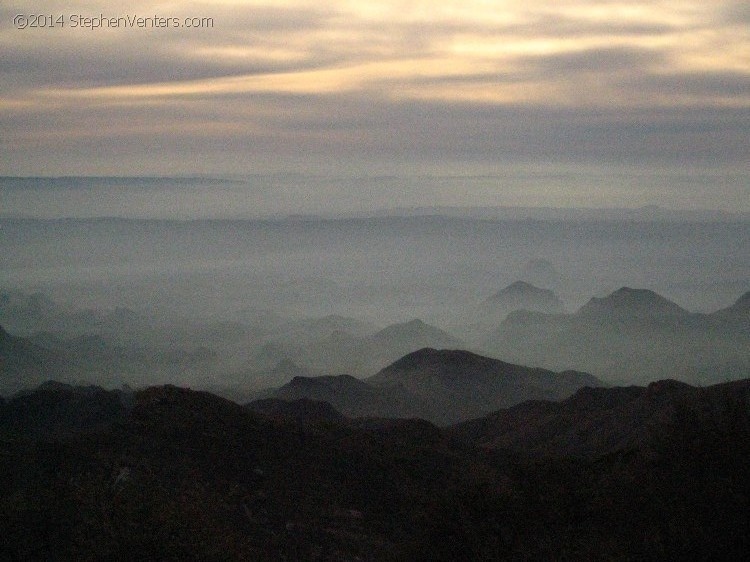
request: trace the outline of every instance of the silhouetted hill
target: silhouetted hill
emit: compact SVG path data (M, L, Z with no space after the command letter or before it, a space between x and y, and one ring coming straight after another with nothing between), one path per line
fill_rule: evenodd
M47 438L69 436L78 432L102 429L125 417L132 397L124 391L107 391L97 386L77 387L50 380L32 391L27 391L12 398L0 407L0 433L6 436L26 436Z
M2 559L89 560L97 559L300 560L652 560L741 560L750 546L750 481L746 478L750 441L749 381L701 389L667 381L646 388L584 389L552 411L550 402L529 402L454 429L441 430L424 421L375 419L305 423L305 419L270 418L213 395L170 386L149 388L134 394L132 407L102 416L106 423L81 424L61 437L49 432L40 440L29 430L61 409L74 417L73 398L86 409L111 395L102 391L49 385L26 396L27 416L17 416L14 436L0 438L0 520L3 524ZM494 448L497 435L513 435L509 446L523 453Z
M336 330L321 340L311 343L294 355L296 361L317 372L331 374L353 373L358 375L368 371L373 352L369 338L356 336L344 331Z
M335 397L349 396L354 400L373 395L374 391L367 383L348 375L309 377L298 376L294 378L276 392L277 397L291 399L308 398L316 400L327 401Z
M254 412L270 418L279 420L292 421L302 425L324 422L342 422L347 419L327 402L303 398L291 401L274 398L257 400L250 403L246 406Z
M569 395L582 386L599 384L596 378L583 373L559 373L513 365L464 351L425 349L408 354L370 378L361 380L348 376L297 377L273 393L273 397L291 400L303 398L328 402L345 415L353 417L384 417L421 418L443 425L478 416L496 409L534 398L559 399Z
M273 397L288 400L305 399L328 402L337 410L350 417L415 417L425 413L426 407L418 398L400 388L392 388L382 389L348 375L336 376L296 377L289 383L273 392Z
M117 307L107 310L94 310L61 305L42 293L29 294L13 291L0 293L0 322L7 326L12 333L28 336L40 332L49 332L63 339L71 339L78 336L95 334L103 337L111 344L143 344L146 339L154 335L155 329L150 320L125 307Z
M451 428L454 435L484 447L511 449L525 454L555 456L599 457L618 451L652 451L662 445L665 438L678 432L689 434L695 430L710 431L728 426L735 415L748 415L750 402L750 379L702 388L672 380L657 381L645 387L583 388L571 397L561 402L527 402Z
M389 326L373 335L373 340L394 353L398 350L405 349L404 353L427 346L443 348L459 346L461 342L441 329L429 325L418 319Z
M560 399L568 396L584 385L598 385L599 381L591 375L573 372L557 373L541 369L535 369L507 363L461 350L438 350L426 348L410 354L366 380L371 384L385 388L401 388L430 405L429 419L442 424L447 424L479 416L483 413L531 399Z
M741 296L732 306L727 309L733 313L740 314L750 314L750 290Z
M603 298L593 298L576 312L576 315L581 317L609 319L613 318L626 319L657 319L662 320L666 318L685 317L690 314L676 304L652 291L644 289L633 289L624 287Z
M41 293L27 294L15 291L2 291L0 295L0 323L9 327L13 333L29 333L40 330L39 326L62 313L60 307L49 298Z
M293 349L297 349L314 344L329 337L335 333L344 333L357 338L370 336L378 331L378 327L371 323L339 315L329 315L319 318L308 318L288 320L280 323L274 327L266 337L270 342L289 347Z
M328 315L321 318L297 322L300 330L313 335L317 338L320 334L329 335L334 332L341 331L357 336L367 336L377 332L378 328L375 324L357 319L338 315Z

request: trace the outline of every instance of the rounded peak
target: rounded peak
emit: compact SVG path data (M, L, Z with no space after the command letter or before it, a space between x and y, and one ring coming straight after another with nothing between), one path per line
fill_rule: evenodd
M420 319L416 318L400 324L396 324L396 325L400 325L406 327L426 327L429 325Z
M406 322L393 324L384 328L375 334L376 337L380 337L392 335L423 334L434 336L443 336L448 337L449 335L439 328L426 323L420 319L414 319Z
M651 298L655 297L659 297L659 295L653 291L649 289L642 289L634 288L623 286L610 294L609 297L615 297L620 298L632 296L636 296L645 298L647 297Z
M343 374L339 375L333 375L311 376L298 375L293 377L289 383L284 386L314 386L322 384L324 385L339 384L361 383L362 381L348 374Z
M533 290L538 288L528 282L521 280L517 280L506 287L506 290L511 289L522 289L527 290L525 289Z
M637 289L624 286L603 298L593 298L578 311L584 314L593 312L622 313L627 313L645 316L681 315L688 313L675 303L653 291L648 289Z
M387 371L398 371L420 369L441 365L445 366L449 365L466 367L473 364L480 365L485 365L491 363L496 363L501 364L502 362L464 350L458 349L438 349L426 347L410 353L402 357L381 371L381 373Z
M338 411L328 401L315 400L307 398L300 398L292 400L287 400L276 398L269 398L252 402L245 407L255 412L272 418L293 421L300 423L309 423L344 420L345 416Z
M665 379L652 382L647 386L647 395L650 396L671 395L676 393L695 390L696 388L684 382L671 379Z
M319 382L316 377L300 375L296 375L288 382L286 386L304 386L317 384Z
M538 287L526 281L521 280L517 280L499 291L494 297L498 297L507 294L554 294L551 290Z
M386 326L381 332L391 329L402 328L414 328L429 327L423 320L416 318L403 322L399 322Z
M563 307L562 303L558 297L552 290L540 288L526 281L519 280L509 285L488 298L485 303L493 309L500 307L503 311L508 312L515 310L531 310L550 313L558 313L563 312Z

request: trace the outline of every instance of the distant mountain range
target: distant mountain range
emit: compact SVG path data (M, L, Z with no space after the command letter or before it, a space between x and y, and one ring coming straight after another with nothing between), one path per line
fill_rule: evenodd
M647 382L667 377L695 383L706 384L741 378L750 371L750 314L748 310L749 292L740 297L734 305L711 314L690 313L667 299L649 290L624 287L603 298L593 298L573 314L545 314L529 311L512 312L496 331L481 346L486 353L526 365L536 365L555 370L574 368L590 372L607 382Z
M0 325L0 392L7 394L16 392L26 388L32 388L52 378L67 380L75 372L75 368L60 352L42 347L25 338L13 336Z
M616 207L601 208L517 207L510 206L494 207L439 206L425 207L405 207L383 210L376 214L384 217L391 216L436 216L510 220L569 220L648 221L735 221L750 220L750 213L705 209L687 210L666 208L656 205L649 205L633 208Z
M342 329L333 330L321 338L306 341L300 346L294 346L294 340L276 343L276 361L287 359L311 372L330 374L348 374L360 377L369 376L404 355L425 347L446 348L457 348L464 347L463 342L444 331L417 319L406 322L394 324L368 335L356 335Z
M0 293L0 325L3 329L0 347L0 393L10 394L52 378L74 383L91 382L115 388L125 382L138 387L158 382L173 382L206 388L237 400L248 400L263 389L280 387L299 377L350 375L361 380L371 376L408 354L424 348L466 350L507 362L561 372L574 370L589 373L608 384L643 384L666 377L702 385L743 378L750 368L750 293L743 294L733 305L709 314L692 313L653 291L624 287L604 297L591 299L572 314L563 314L558 298L552 291L516 281L488 298L477 309L459 309L465 322L460 333L467 341L418 319L383 327L346 316L292 319L260 311L245 322L203 321L176 318L159 323L126 307L106 311L82 310L62 306L41 294ZM390 397L397 403L433 402L418 411L435 420L435 396L418 396L412 387ZM383 411L383 407L372 404L362 411ZM489 409L505 405L489 401ZM398 416L403 410L386 410Z
M126 383L137 385L145 385L157 380L178 380L192 369L200 373L205 363L211 363L214 357L212 351L205 348L192 350L155 348L132 345L111 345L98 335L87 335L63 339L51 333L39 332L30 337L19 337L10 334L0 325L0 393L8 395L34 387L50 379L54 379L76 384L93 381L101 385L116 387Z
M511 312L518 310L526 310L552 314L564 313L563 304L559 297L550 289L543 289L525 281L516 281L493 294L474 307L458 309L453 316L454 330L459 333L471 344L475 346L480 343L504 321Z
M362 380L349 376L297 377L274 392L270 396L287 400L308 399L330 402L338 411L350 416L421 418L443 425L479 416L485 413L530 399L559 399L568 396L583 386L599 386L599 381L591 375L571 371L560 373L514 365L465 351L438 350L427 348L408 354L369 378Z

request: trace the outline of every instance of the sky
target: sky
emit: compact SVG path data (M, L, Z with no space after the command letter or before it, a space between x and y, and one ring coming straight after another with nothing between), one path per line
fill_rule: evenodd
M40 2L5 0L0 8L0 176L114 175L118 176L295 173L350 175L502 175L508 170L563 170L587 185L571 202L586 203L592 178L648 173L651 178L632 203L650 203L649 189L681 190L675 176L709 177L704 189L686 188L690 199L683 206L750 210L750 4L745 0L586 0L520 1L444 0L403 2L370 0L161 2L44 2Z

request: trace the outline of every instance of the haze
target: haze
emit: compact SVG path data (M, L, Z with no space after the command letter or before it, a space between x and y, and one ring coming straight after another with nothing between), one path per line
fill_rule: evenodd
M16 29L13 17L40 11L36 2L10 1L0 7L0 176L150 176L293 173L340 177L405 176L494 176L490 182L452 182L447 191L402 197L402 205L435 196L441 204L576 206L637 206L659 204L675 207L749 210L747 157L750 91L750 19L746 1L649 1L439 2L402 4L391 2L287 2L138 2L120 9L107 2L46 2L44 10L67 23L63 26ZM80 15L99 17L143 16L212 18L212 24L197 28L72 29L69 18ZM388 200L391 191L378 184L374 197L366 184L354 182L334 192L345 199ZM506 180L509 167L526 171L525 181Z
M59 338L97 334L109 345L123 340L120 307L162 327L127 340L158 347L173 339L188 348L208 347L218 360L199 375L215 377L229 365L237 377L292 360L317 373L369 375L412 348L355 339L399 323L433 336L409 341L458 345L503 357L514 350L497 343L497 331L513 308L540 305L521 294L490 307L491 299L519 280L530 284L556 306L540 313L574 314L593 297L618 296L620 287L653 291L687 310L689 323L670 327L675 335L692 322L734 343L737 309L707 319L700 315L733 306L750 288L750 30L750 14L744 1L564 2L352 2L137 2L124 9L107 2L49 2L42 16L36 3L12 1L0 7L0 288L6 291L4 325L13 336L32 337L57 329ZM558 356L517 356L527 364L591 370L604 380L615 378L604 363L569 365L570 349ZM206 328L182 329L189 322L237 322L243 327L226 340L205 338ZM331 336L343 361L347 342L361 351L359 364L325 362L320 356ZM733 377L745 358L726 355L713 378ZM707 366L675 373L653 368L648 374L701 381ZM634 311L660 301L650 293L635 293ZM511 323L514 331L502 341L524 341L524 326ZM273 332L279 318L307 326ZM568 317L549 322L553 326L580 326ZM79 25L85 16L98 27ZM313 346L300 352L300 338Z

